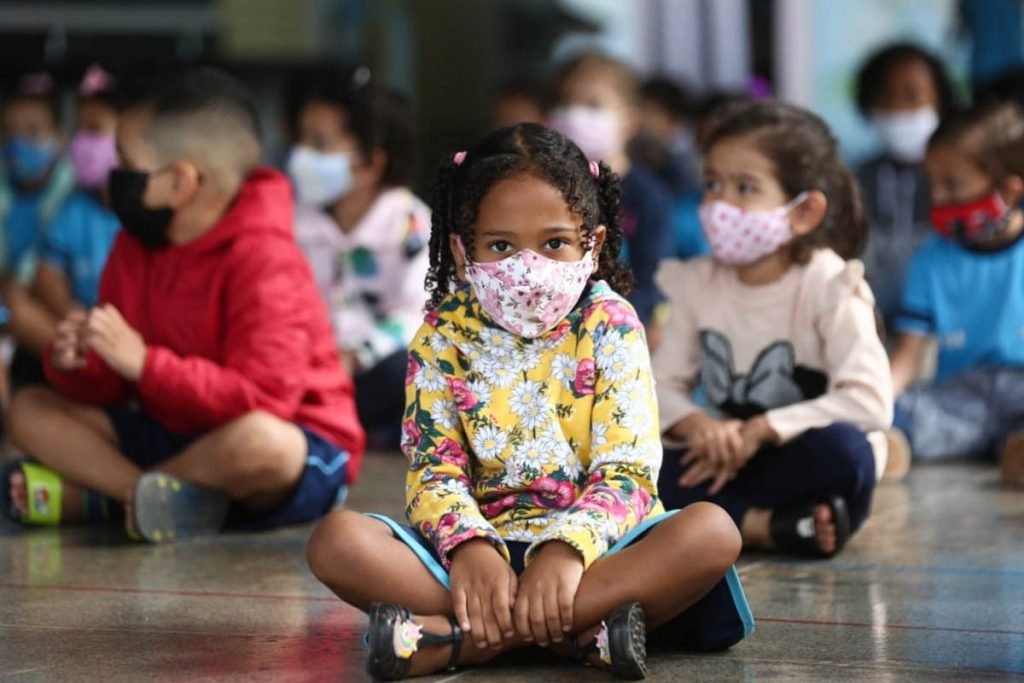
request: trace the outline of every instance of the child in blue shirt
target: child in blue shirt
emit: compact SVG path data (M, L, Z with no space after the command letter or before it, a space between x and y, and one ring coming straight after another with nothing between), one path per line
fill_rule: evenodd
M16 386L39 381L42 376L39 356L52 336L55 324L50 315L28 291L36 270L39 238L62 207L74 184L72 168L59 154L63 146L54 84L49 74L37 73L23 76L5 102L2 117L2 145L3 176L0 180L0 293L9 312L8 329L18 346L11 363L12 384Z
M119 114L119 105L112 77L97 65L87 71L79 88L76 129L68 149L68 155L74 171L78 189L65 203L40 241L40 255L34 291L56 320L63 319L74 308L88 309L96 303L100 276L120 223L107 205L107 177L117 162L115 133Z
M892 358L894 387L903 394L897 402L896 426L908 436L913 456L920 460L1001 455L1005 481L1024 484L1024 440L1013 433L1024 428L1024 214L1020 207L1024 197L1024 111L1014 104L983 107L945 121L930 140L925 163L931 186L931 220L936 233L917 250L909 268L901 311L895 320L900 336ZM928 337L936 340L940 349L934 383L913 386Z

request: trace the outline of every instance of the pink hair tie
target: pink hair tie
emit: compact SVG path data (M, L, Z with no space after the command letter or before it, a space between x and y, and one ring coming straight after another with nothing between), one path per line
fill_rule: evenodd
M453 157L453 161L457 166L461 166L465 159L467 155L467 151L458 151Z
M592 159L589 163L589 169L592 176L596 179L600 177L600 169L599 162Z
M114 79L108 72L98 65L92 65L86 72L79 86L78 93L86 97L100 93L112 91L114 84Z

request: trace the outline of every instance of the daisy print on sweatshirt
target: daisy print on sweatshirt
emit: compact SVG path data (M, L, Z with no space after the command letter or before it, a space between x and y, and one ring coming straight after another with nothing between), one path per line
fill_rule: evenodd
M535 547L549 540L562 540L580 551L588 567L629 529L662 509L655 493L661 454L656 403L644 331L628 303L602 282L591 283L576 307L554 328L534 339L516 336L494 325L465 286L447 297L427 318L410 349L403 450L410 462L407 484L407 513L412 523L433 543L446 566L452 549L470 538L489 538L503 553L505 540L528 541Z

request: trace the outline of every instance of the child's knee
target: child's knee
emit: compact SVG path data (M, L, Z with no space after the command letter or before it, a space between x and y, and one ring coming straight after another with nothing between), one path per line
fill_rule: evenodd
M295 469L289 466L302 461L306 448L305 437L300 428L268 413L254 411L235 420L224 427L224 440L218 451L224 471L246 474L256 471L275 471L281 469Z
M363 553L372 553L374 549L366 528L366 518L362 514L347 510L336 510L325 517L318 525L307 544L306 553L307 562L314 575L321 581L336 587L340 577L351 576L354 572L354 564Z
M686 549L679 548L686 557L680 558L680 565L685 566L694 560L694 548L699 548L699 556L716 573L724 573L739 557L742 547L742 540L740 532L733 520L723 508L713 503L699 502L690 505L676 515L680 534L684 534L688 541Z

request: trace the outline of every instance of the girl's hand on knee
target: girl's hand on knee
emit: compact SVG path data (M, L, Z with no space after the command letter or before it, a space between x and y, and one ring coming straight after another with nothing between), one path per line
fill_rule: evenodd
M575 598L584 570L582 557L578 551L564 542L554 541L544 544L520 578L520 587L514 611L516 629L521 637L528 641L535 641L544 648L552 642L559 643L573 627L574 621L573 609Z
M475 539L463 543L454 552L450 570L451 591L455 616L461 628L472 637L477 649L499 648L504 640L514 636L512 607L516 600L518 579L508 563L488 539Z

